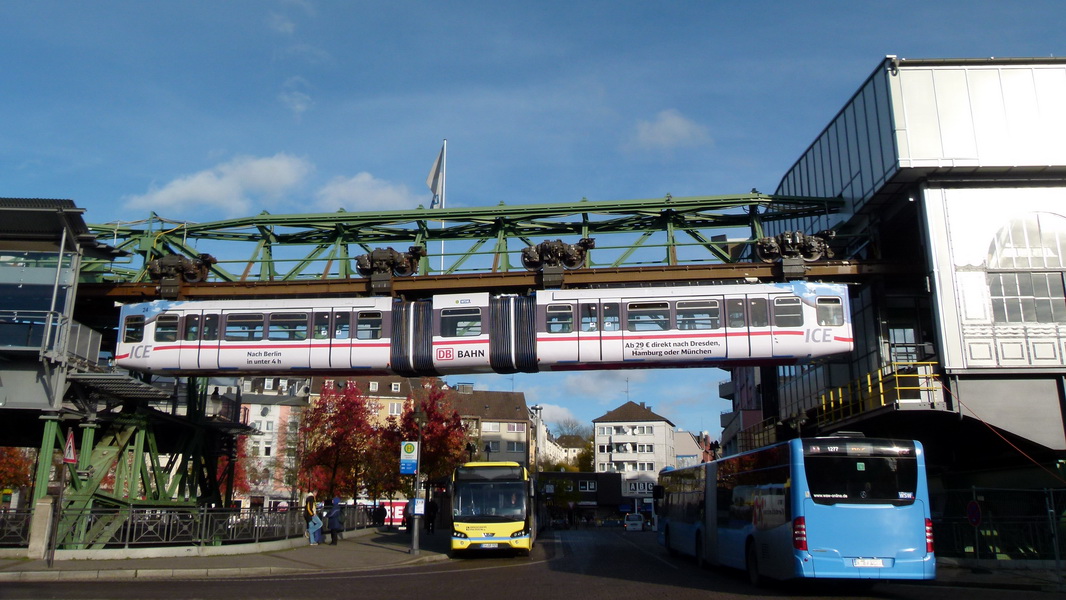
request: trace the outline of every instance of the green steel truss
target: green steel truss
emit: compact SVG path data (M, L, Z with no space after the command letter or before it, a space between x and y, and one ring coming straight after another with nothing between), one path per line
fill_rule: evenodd
M764 222L820 216L837 211L844 204L841 199L765 195L754 191L746 195L677 197L616 201L581 201L576 203L489 207L278 215L262 214L251 217L203 223L175 222L154 215L143 221L88 226L99 239L131 254L128 258L114 262L91 262L80 269L84 282L147 282L149 261L170 255L195 258L207 252L219 261L210 266L210 278L219 281L283 281L359 277L354 258L378 248L390 247L403 253L413 246L421 246L428 252L418 263L419 275L507 271L521 268L520 251L550 238L572 243L581 238L595 238L596 247L590 251L587 267L611 267L733 262L746 257L745 247L763 236Z

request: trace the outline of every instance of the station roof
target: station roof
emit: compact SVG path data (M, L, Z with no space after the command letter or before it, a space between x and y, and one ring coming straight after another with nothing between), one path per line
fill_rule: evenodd
M82 216L85 210L76 206L74 201L63 199L15 198L0 198L0 247L15 250L57 250L64 235L69 235L68 243L74 242L85 255L108 260L127 253L98 242L95 235L91 233Z

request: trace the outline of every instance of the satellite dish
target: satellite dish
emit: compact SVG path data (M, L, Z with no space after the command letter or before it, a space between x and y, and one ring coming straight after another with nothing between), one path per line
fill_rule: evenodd
M269 407L265 406L261 408L261 416L267 416L269 413Z

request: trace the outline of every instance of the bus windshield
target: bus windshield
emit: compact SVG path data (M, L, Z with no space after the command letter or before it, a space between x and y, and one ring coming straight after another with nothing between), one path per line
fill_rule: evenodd
M918 466L913 443L896 442L891 445L878 444L862 440L850 440L830 441L820 440L804 440L804 455L805 473L812 500L818 504L890 504L898 506L914 504L918 483Z
M494 521L502 517L508 520L521 520L525 519L526 503L525 492L526 486L524 482L458 481L455 487L455 494L453 510L456 517L463 517L462 521L475 522L479 520Z

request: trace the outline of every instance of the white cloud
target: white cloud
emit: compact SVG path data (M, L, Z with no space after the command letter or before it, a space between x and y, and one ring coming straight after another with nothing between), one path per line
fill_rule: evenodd
M392 210L402 210L414 208L425 199L410 192L407 186L395 184L376 178L368 172L362 172L352 177L335 177L317 192L316 207L323 212L332 212L342 208L349 211Z
M279 101L295 115L298 120L312 105L313 101L309 93L310 86L306 80L300 77L291 77L283 83L283 89L278 96Z
M287 35L291 35L295 32L296 26L295 22L286 16L272 11L268 16L267 23L270 28L279 33Z
M602 404L604 401L619 406L626 401L627 386L632 386L645 380L647 376L643 371L595 371L569 375L562 381L563 395L570 397L583 397L595 400Z
M125 197L125 208L157 211L172 211L178 213L164 216L188 216L205 207L219 209L227 216L241 216L251 214L259 209L279 203L284 196L300 185L314 167L307 160L283 153L269 157L238 157L209 169L181 177L161 186L154 186L145 194Z
M562 406L544 403L539 405L543 407L542 414L542 419L544 423L552 424L561 422L565 420L576 420L580 421L570 409Z
M687 118L674 108L660 111L653 120L647 121L642 120L637 123L635 131L628 144L629 148L635 150L672 150L677 148L698 146L708 144L712 141L707 128Z

